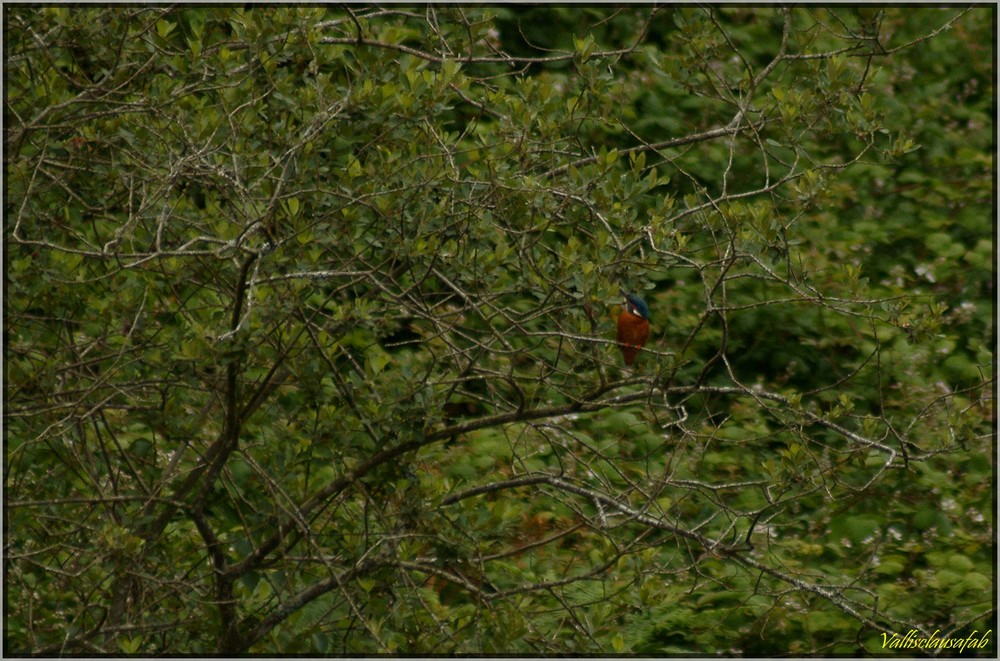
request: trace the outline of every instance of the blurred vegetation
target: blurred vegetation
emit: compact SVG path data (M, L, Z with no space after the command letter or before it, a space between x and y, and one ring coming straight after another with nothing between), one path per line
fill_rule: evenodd
M5 54L5 651L14 654L513 654L912 655L883 647L883 634L957 637L997 629L994 597L995 81L993 7L391 6L6 7ZM650 304L652 333L633 370L624 370L613 339L621 285Z

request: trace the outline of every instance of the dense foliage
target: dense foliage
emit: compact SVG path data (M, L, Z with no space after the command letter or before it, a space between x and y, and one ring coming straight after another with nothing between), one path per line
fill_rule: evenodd
M287 7L7 6L5 10L5 507L6 649L7 653L310 654L885 654L883 634L958 637L994 629L993 354L993 8L389 6ZM632 370L624 369L613 339L620 285L646 297L653 333Z

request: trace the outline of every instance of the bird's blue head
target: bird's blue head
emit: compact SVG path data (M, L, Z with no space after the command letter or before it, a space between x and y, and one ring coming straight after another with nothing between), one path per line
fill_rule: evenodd
M648 320L649 318L649 312L647 304L642 298L635 294L631 293L626 293L623 289L622 294L624 295L626 302L626 309L633 314Z

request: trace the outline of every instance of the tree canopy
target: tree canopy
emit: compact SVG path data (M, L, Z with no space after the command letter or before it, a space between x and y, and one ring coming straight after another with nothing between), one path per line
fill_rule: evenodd
M994 606L994 94L993 7L465 6L7 6L5 18L5 648L17 654L642 654L784 655L886 653L885 636L958 637L997 628ZM628 370L613 337L623 287L649 302L652 335Z

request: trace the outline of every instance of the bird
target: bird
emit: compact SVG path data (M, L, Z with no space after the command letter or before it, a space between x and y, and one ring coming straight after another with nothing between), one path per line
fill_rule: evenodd
M632 365L638 352L645 344L649 335L649 313L648 306L642 298L635 294L628 293L622 288L621 293L625 298L625 308L618 317L616 339L620 348L626 366Z

